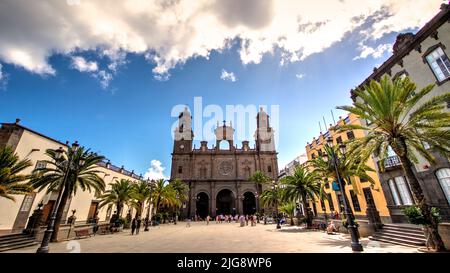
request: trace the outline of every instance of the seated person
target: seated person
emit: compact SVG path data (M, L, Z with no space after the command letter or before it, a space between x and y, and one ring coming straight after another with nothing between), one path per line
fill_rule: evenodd
M332 233L336 232L336 228L333 222L329 222L331 223L327 226L326 230L328 235L329 234L334 234Z

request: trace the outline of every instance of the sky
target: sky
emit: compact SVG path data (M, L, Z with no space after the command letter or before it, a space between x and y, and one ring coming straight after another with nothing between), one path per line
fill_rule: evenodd
M179 111L188 106L193 115L201 118L201 125L194 128L196 147L202 139L208 140L210 148L214 142L205 127L224 119L239 122L238 118L225 115L227 107L240 106L257 109L262 105L270 116L274 128L280 168L304 152L306 143L319 135L320 127L333 122L332 109L335 121L346 113L334 109L339 105L351 104L349 90L357 86L392 54L392 46L399 32L415 32L439 12L441 0L329 0L323 1L279 0L216 1L210 0L177 0L161 1L128 0L122 1L88 0L1 0L0 5L0 122L13 122L20 117L22 125L61 141L77 141L110 159L112 163L150 178L168 177L170 173L171 154L173 147L172 131ZM257 120L251 116L235 137L239 148L242 140L250 140L253 147L253 130ZM201 101L202 109L194 108Z

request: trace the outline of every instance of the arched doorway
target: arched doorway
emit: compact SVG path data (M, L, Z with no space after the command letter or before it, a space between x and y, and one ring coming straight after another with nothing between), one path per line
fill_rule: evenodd
M243 211L244 215L251 215L256 213L256 200L255 195L251 192L246 192L245 194L244 192L243 205Z
M196 213L200 218L204 219L207 217L209 210L209 198L207 194L203 192L201 192L197 194L196 201Z
M216 202L216 213L219 214L229 215L230 214L234 215L236 210L235 205L235 200L234 195L230 190L226 189L220 191L217 195Z

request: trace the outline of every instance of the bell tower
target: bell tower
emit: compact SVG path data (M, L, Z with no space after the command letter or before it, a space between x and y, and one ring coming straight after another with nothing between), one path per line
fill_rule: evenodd
M174 146L173 153L188 153L192 151L192 144L194 135L192 129L192 117L187 107L185 107L184 111L179 114L178 121L178 127L175 128L174 135Z
M275 150L274 135L274 131L271 126L270 128L269 119L269 115L264 111L262 107L261 106L260 110L257 115L257 128L254 136L255 138L256 143L256 147L258 151L263 151L274 152Z

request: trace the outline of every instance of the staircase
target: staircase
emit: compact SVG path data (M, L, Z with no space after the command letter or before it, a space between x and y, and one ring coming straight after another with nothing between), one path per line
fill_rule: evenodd
M369 237L369 239L372 240L384 242L416 248L421 246L425 246L426 240L425 236L421 228L417 226L408 224L385 224L381 230L372 234L374 235Z
M26 234L18 233L16 234L11 234L0 236L0 252L26 247L33 246L38 244L39 243L35 241L33 237Z

